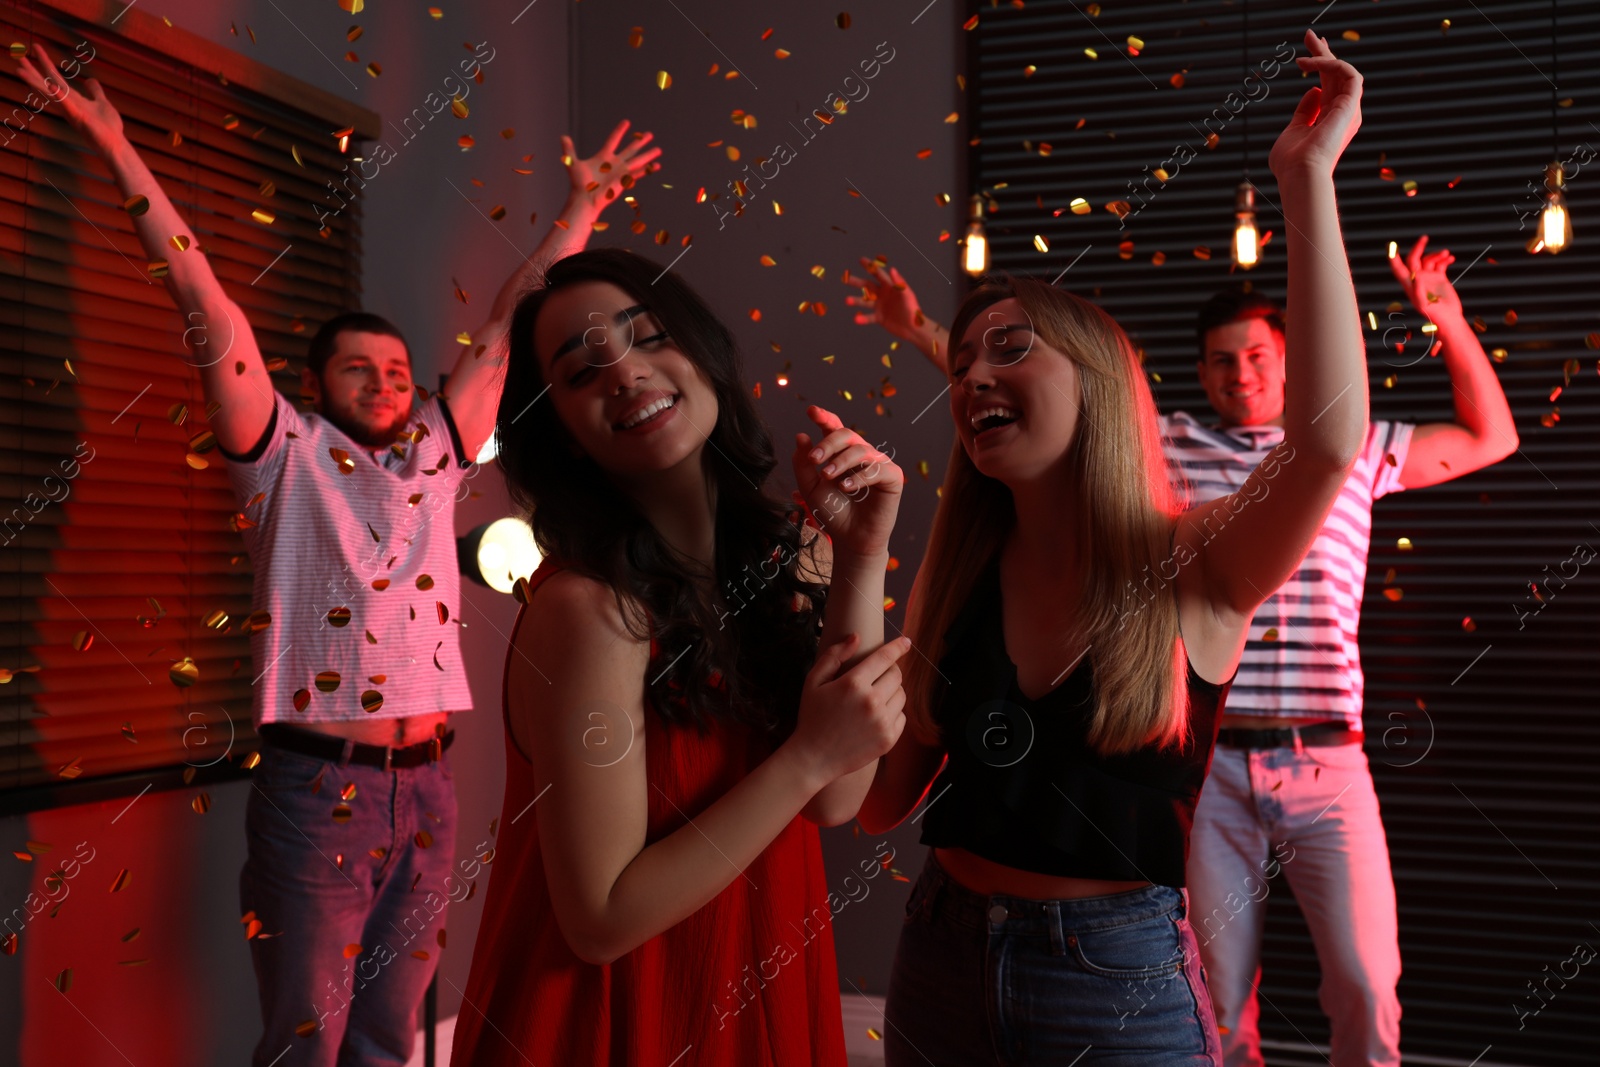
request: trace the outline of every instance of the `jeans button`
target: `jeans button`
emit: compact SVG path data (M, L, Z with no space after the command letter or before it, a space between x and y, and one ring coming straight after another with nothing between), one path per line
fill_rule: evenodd
M989 908L988 917L991 922L997 924L1005 921L1008 915L1008 911L1004 905L996 903Z

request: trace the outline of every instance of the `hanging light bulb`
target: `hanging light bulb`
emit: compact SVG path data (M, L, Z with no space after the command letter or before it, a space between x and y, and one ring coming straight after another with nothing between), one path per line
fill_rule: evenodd
M1558 118L1559 110L1557 82L1559 78L1558 25L1558 12L1556 0L1552 0L1550 42L1552 75L1550 79L1551 91L1551 118L1552 160L1547 167L1545 179L1545 204L1540 215L1538 230L1525 247L1529 252L1536 253L1543 251L1558 255L1572 243L1571 224L1563 193L1565 179L1564 168L1560 159Z
M982 219L983 209L981 196L974 194L971 199L970 221L965 240L964 268L967 273L975 277L984 274L989 269L989 253L987 239Z
M1546 187L1545 205L1541 212L1538 232L1530 243L1529 250L1533 252L1543 251L1558 255L1572 243L1572 232L1570 218L1562 191L1564 187L1564 169L1561 161L1552 161L1547 168L1545 183Z
M1236 223L1234 234L1232 257L1234 265L1246 270L1253 268L1259 262L1259 240L1254 209L1254 189L1246 180L1237 187L1235 207Z

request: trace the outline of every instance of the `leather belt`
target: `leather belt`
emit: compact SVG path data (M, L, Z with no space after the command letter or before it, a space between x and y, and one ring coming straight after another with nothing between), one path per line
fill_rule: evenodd
M269 723L261 726L257 732L263 741L275 747L334 762L369 765L385 770L406 769L438 761L453 742L454 731L448 731L441 737L402 747L372 745L317 733L281 723Z
M1218 731L1217 743L1231 747L1254 749L1285 747L1300 748L1304 746L1333 746L1363 742L1365 732L1351 729L1341 721L1315 723L1303 726L1263 729L1224 728Z

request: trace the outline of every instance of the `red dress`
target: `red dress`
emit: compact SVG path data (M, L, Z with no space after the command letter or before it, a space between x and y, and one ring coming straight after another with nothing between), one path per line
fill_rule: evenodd
M506 794L484 910L454 1037L452 1067L591 1067L669 1067L845 1067L846 1057L831 916L818 828L798 814L745 871L696 913L607 965L587 964L571 952L551 906L536 820L525 811L542 789L506 724ZM749 727L720 721L704 738L691 725L670 729L646 701L644 736L649 790L647 844L671 834L720 797L769 754L772 746ZM530 579L528 598L559 566L546 561Z

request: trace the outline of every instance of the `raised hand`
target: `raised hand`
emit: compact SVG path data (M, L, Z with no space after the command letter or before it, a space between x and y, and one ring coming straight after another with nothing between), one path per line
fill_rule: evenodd
M860 259L867 277L859 277L846 272L844 281L846 285L864 288L865 296L846 296L846 305L872 309L857 312L853 319L858 324L879 324L894 336L919 345L931 322L921 310L917 297L895 267L886 269L866 257Z
M569 136L563 134L561 141L564 156L571 161L568 166L572 197L580 199L596 217L636 181L660 166L651 164L662 153L659 147L646 148L654 135L648 132L634 139L627 146L619 147L630 122L624 118L613 130L600 150L589 158L579 158Z
M67 78L58 70L41 43L35 41L29 51L15 57L18 64L17 74L30 88L60 105L67 121L98 150L104 152L122 138L123 123L120 115L107 99L97 79L82 77L83 91L74 91Z
M1303 96L1288 125L1276 140L1269 155L1270 170L1280 178L1302 172L1331 176L1335 165L1360 126L1361 75L1349 64L1334 57L1326 41L1308 29L1304 40L1311 55L1295 58L1301 70L1319 74L1321 85L1308 90Z
M806 433L797 433L793 464L798 490L824 531L832 540L835 553L851 552L861 557L886 555L904 484L904 472L886 455L870 445L858 433L845 427L836 415L814 404L807 408L807 414L826 434L815 445Z
M1423 316L1431 321L1446 317L1462 317L1463 311L1459 297L1445 274L1447 267L1455 261L1453 255L1445 248L1423 255L1429 238L1425 233L1420 237L1406 257L1393 256L1388 259L1391 269L1414 306Z

